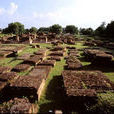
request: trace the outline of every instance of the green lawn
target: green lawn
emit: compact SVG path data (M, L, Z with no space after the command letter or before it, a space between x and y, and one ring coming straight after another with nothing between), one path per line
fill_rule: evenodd
M50 47L51 49L52 45L53 44L47 43L37 43L42 47L40 48L45 48Z
M61 88L62 79L61 72L63 71L65 63L65 61L63 58L60 62L56 62L56 66L53 68L52 69L46 82L45 87L42 94L41 98L38 104L39 104L40 107L39 112L43 113L48 112L51 108L53 111L54 107L58 108L57 107L61 106L62 102L61 95L60 97L61 93L56 89L59 87L59 84Z
M78 49L87 48L89 46L83 46L83 42L81 41L80 43L79 41L74 45L63 44L62 46L66 47L67 46L76 47Z
M14 60L14 58L4 58L0 59L0 65L3 66L7 66L10 62Z
M26 53L32 54L37 51L38 51L38 48L32 48L31 46L27 45L26 45L25 49L17 55L20 56Z

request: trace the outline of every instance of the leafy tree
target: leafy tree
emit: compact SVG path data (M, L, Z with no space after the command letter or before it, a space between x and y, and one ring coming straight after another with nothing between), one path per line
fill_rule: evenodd
M105 34L106 30L105 23L104 21L95 31L95 35L100 36L105 36L106 32Z
M114 37L114 21L112 21L107 25L106 30L106 35L110 37Z
M10 23L7 28L4 29L3 32L6 33L21 34L24 33L24 25L18 22L13 22L15 23Z
M50 27L50 32L54 33L59 34L62 32L62 28L59 24L55 24Z
M73 25L67 25L65 29L66 34L67 33L74 34L76 33L77 35L78 31L78 28Z
M94 34L94 30L91 28L86 28L88 29L83 28L81 30L80 28L80 33L84 35L88 35L92 36Z
M2 30L0 27L0 32L1 34Z
M50 31L50 28L46 27L42 27L38 29L38 32L42 32L47 33Z
M35 27L31 27L30 30L31 33L37 33L37 28Z
M25 29L24 33L27 34L28 34L30 30L29 29Z

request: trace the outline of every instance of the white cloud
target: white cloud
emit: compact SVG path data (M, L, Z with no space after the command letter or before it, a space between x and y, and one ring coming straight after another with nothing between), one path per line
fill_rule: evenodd
M51 23L49 24L52 24L57 23L62 25L65 26L68 24L73 24L80 27L91 27L95 28L100 25L103 21L110 22L113 18L114 20L114 16L113 12L114 10L113 3L114 5L114 0L72 0L72 3L68 5L70 6L64 7L62 7L55 10L56 11L48 12L44 13L40 12L35 14L34 17L38 19L43 19L41 20L45 19Z
M11 2L10 5L10 9L8 10L8 14L11 15L12 15L17 11L18 7L18 5L13 2Z
M0 16L1 14L8 15L6 14L10 15L14 15L18 8L18 5L13 2L12 3L11 1L10 6L8 9L2 8L0 8Z
M63 0L66 2L63 4L63 8L62 6L54 9L55 8L51 8L47 10L47 12L42 10L40 13L40 8L38 12L37 10L39 9L36 9L33 13L28 15L29 14L23 14L23 12L21 12L21 14L16 13L17 9L18 9L18 5L14 3L15 2L10 3L10 5L8 9L0 8L0 15L1 13L3 17L3 13L10 21L10 22L15 21L19 21L26 25L26 27L35 26L39 27L42 26L49 26L53 24L59 24L63 26L63 27L67 25L71 24L75 25L79 27L91 27L95 28L99 26L104 20L106 23L112 21L110 20L114 19L114 12L113 14L114 9L113 4L114 4L114 0L68 0L71 2L66 3L67 1ZM31 13L31 11L33 10L29 9ZM32 3L31 5L33 5ZM6 21L8 21L7 19Z

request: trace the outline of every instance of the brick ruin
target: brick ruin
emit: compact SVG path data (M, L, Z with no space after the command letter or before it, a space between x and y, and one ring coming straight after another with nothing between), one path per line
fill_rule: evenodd
M6 44L10 43L14 44L18 43L16 44L21 43L27 44L38 43L43 43L54 42L58 44L59 43L60 43L75 44L75 40L76 40L75 36L71 35L72 34L67 34L63 35L63 34L58 35L54 33L47 33L49 34L41 33L36 33L38 34L34 33L36 34L29 33L27 34L25 34L13 36L2 37L0 42L4 44Z

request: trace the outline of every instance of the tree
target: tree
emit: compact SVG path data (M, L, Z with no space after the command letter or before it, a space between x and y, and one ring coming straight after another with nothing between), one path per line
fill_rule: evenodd
M6 33L21 34L24 33L24 25L18 22L13 22L15 23L10 23L7 28L4 29L3 32Z
M30 30L31 33L37 33L37 28L35 27L31 27Z
M1 34L2 30L0 27L0 32Z
M54 33L59 34L62 32L62 28L59 24L55 24L50 27L50 32Z
M106 32L105 22L103 22L95 31L95 35L100 36L105 36L106 35L105 31Z
M84 35L88 35L92 36L94 34L94 30L91 28L86 28L88 29L83 28L81 30L80 28L80 33Z
M106 35L110 37L114 37L114 21L112 21L107 25L106 30Z
M29 29L25 29L24 33L27 34L28 34L30 30Z
M77 34L78 32L78 28L73 25L67 25L65 29L65 32L68 33L73 34Z
M50 31L50 28L46 27L42 27L38 29L38 32L42 32L47 33Z

